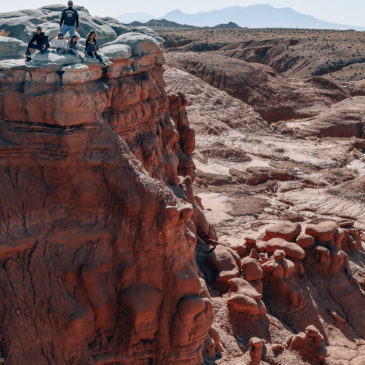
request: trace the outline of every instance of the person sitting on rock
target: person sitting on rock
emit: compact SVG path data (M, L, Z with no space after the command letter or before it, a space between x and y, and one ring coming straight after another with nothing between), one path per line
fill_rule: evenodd
M69 32L71 38L75 35L75 31L78 32L79 22L79 17L78 12L74 9L73 8L73 1L69 0L71 1L68 1L68 8L64 9L61 16L60 25L60 31L64 37L67 32Z
M32 39L29 41L28 46L26 52L26 60L29 61L31 60L31 50L33 49L40 50L42 54L43 52L49 48L48 36L45 35L40 26L36 26L36 31L33 35Z
M67 40L64 39L62 33L59 33L57 38L53 39L52 42L52 46L57 50L55 51L59 54L66 54L67 52L68 44Z
M83 51L79 44L78 39L78 38L75 34L70 40L68 44L68 53L80 58L81 60L82 62L84 58L83 55Z
M90 57L98 59L100 63L103 63L103 60L101 56L97 53L98 47L96 39L96 32L92 30L92 31L89 32L86 39L86 44L85 53Z

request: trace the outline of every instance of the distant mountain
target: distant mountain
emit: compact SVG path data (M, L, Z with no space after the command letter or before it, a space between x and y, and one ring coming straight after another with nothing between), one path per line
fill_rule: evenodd
M143 23L148 21L151 19L156 18L153 15L141 12L136 12L138 13L128 13L115 17L124 24L127 24L133 22L139 22Z
M222 29L236 29L241 27L237 24L233 22L228 22L230 23L219 24L213 27L213 28Z
M290 8L275 8L269 5L254 5L245 7L236 6L229 7L219 10L215 10L190 14L183 13L179 10L172 11L163 16L163 18L172 21L182 24L189 24L197 26L207 26L212 27L217 24L233 22L237 23L240 27L259 28L298 28L321 29L334 29L341 30L348 29L365 30L364 28L327 22L309 15L305 15L297 12Z
M196 27L188 25L183 24L179 24L175 22L166 20L167 19L152 19L146 22L140 22L136 21L129 23L125 23L126 25L133 26L141 26L154 27L175 28L183 28L187 29L196 28Z

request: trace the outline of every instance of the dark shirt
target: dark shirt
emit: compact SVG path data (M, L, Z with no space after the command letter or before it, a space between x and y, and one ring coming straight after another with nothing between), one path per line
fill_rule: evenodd
M61 27L63 23L68 26L74 26L78 27L79 25L79 17L78 13L75 9L71 8L68 8L63 10L60 23L60 25Z
M95 38L91 41L93 41L94 49L97 50L98 50L99 47L98 47L96 39ZM86 48L90 43L91 45L89 37L86 41Z
M44 45L47 39L47 36L42 32L39 34L35 32L33 35L32 39L29 41L28 46L29 47L35 42L36 42L38 46Z
M77 49L79 48L78 41L77 42L73 42L71 39L68 44L68 48L71 49Z

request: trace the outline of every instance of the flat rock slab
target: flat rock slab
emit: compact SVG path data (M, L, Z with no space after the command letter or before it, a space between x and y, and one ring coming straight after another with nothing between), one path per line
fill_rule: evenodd
M32 65L36 65L40 63L43 64L52 64L67 65L81 63L81 59L73 55L69 54L61 55L56 53L57 52L47 51L43 53L39 52L34 53L34 54L32 59L33 60L26 64Z
M131 50L130 46L125 44L111 44L100 49L100 52L104 55L113 60L119 60L128 59L130 58L132 53Z
M301 260L305 258L305 251L298 244L291 242L289 242L281 238L274 238L266 242L266 248L267 252L273 252L276 250L283 250L286 254L287 256L292 258Z

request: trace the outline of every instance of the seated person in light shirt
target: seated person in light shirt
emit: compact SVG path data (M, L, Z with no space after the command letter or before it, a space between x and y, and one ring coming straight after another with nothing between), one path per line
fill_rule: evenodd
M57 38L53 39L51 45L55 48L57 53L60 54L64 54L68 53L68 49L67 51L68 44L67 40L64 39L62 33L59 33Z

